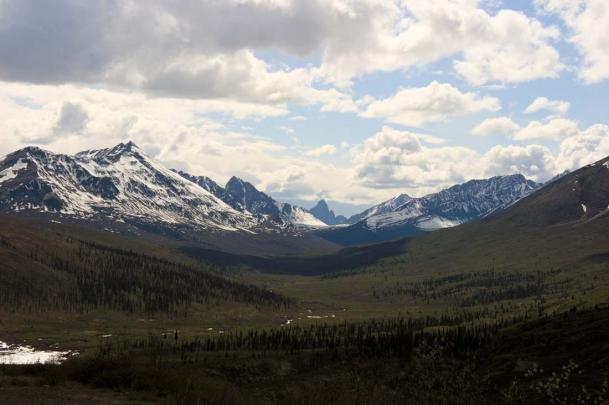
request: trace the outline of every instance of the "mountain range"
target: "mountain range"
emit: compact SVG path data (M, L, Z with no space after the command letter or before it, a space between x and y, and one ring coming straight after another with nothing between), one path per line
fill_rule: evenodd
M222 187L206 176L194 176L182 171L176 172L184 178L193 182L211 193L239 212L252 214L268 219L276 224L285 226L292 225L299 225L315 227L321 227L326 226L326 223L305 209L286 203L279 203L271 197L255 188L251 183L234 176L230 178L225 187Z
M451 227L482 218L507 207L541 187L543 185L527 179L519 174L514 175L498 176L483 180L472 180L420 198L412 198L405 194L373 207L350 219L351 226L318 231L318 234L327 240L344 245L366 244L415 235L427 231Z
M7 155L0 163L0 212L19 212L31 214L55 215L66 218L114 224L126 224L150 230L182 230L181 238L195 230L205 234L216 233L273 234L291 236L306 234L339 245L363 244L394 239L436 229L450 227L487 216L510 205L542 186L520 175L500 176L482 180L474 180L419 198L413 198L403 194L368 209L349 218L334 213L323 199L310 210L277 201L243 179L232 177L224 187L209 178L167 168L150 157L134 143L128 141L106 149L84 151L75 155L57 154L34 147L28 147Z

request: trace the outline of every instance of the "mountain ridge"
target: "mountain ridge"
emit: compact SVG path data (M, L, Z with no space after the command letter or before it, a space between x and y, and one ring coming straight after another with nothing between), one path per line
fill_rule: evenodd
M346 245L373 243L409 236L413 236L427 231L455 226L487 216L510 205L541 187L541 184L528 180L520 174L497 176L487 179L473 180L418 198L412 198L404 194L363 212L357 222L345 228L319 231L319 235L335 243Z

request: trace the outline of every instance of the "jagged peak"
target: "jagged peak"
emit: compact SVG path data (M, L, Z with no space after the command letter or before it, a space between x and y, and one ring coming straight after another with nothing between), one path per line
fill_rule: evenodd
M325 199L322 199L317 202L317 204L311 209L320 208L324 209L329 210L329 207Z
M87 150L79 153L75 156L82 158L104 159L115 160L123 156L132 156L139 159L144 159L149 158L145 152L132 141L122 142L110 148L94 150Z
M54 153L52 152L41 148L37 146L28 146L7 155L7 157L10 156L21 155L25 154L42 155L51 155Z
M118 144L112 148L110 150L117 153L143 153L142 149L137 146L133 141L130 141L126 142L122 142Z
M229 193L238 189L250 192L254 192L266 195L265 193L259 190L251 183L245 180L235 176L232 176L226 184L225 189Z
M237 184L239 185L252 184L236 176L232 176L228 181L226 185L228 188L230 184L231 185Z

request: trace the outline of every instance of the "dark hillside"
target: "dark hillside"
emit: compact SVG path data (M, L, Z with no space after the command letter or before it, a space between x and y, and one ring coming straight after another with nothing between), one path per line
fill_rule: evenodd
M45 228L45 224L6 219L0 225L0 306L26 312L40 312L58 310L80 313L98 309L105 309L135 313L151 313L185 314L193 304L215 302L238 302L259 306L285 306L290 304L288 299L263 289L231 281L219 276L220 269L212 265L199 265L195 266L126 247L116 247L129 242L115 236L112 245L82 239L85 235L74 236Z

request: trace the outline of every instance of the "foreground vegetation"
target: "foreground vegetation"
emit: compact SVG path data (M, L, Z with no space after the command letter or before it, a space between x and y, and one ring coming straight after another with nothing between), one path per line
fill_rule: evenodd
M608 404L609 398L607 382L609 378L609 309L598 307L527 320L515 319L481 323L465 319L388 319L358 323L320 324L303 327L283 327L270 330L236 330L212 337L183 337L177 332L137 339L104 339L92 353L71 359L60 365L0 366L0 385L26 384L33 393L46 385L61 389L66 386L112 390L134 400L197 404L314 404L365 404L372 403L459 404L484 403L507 404L547 403L562 404Z

